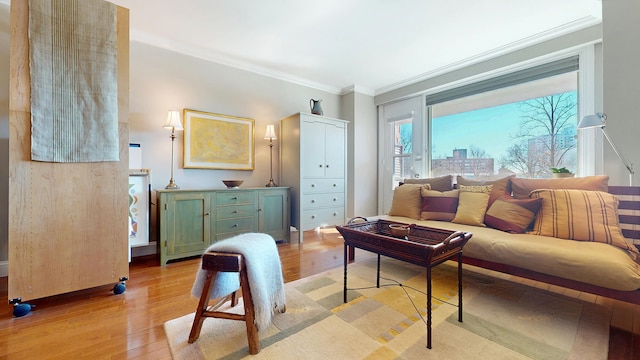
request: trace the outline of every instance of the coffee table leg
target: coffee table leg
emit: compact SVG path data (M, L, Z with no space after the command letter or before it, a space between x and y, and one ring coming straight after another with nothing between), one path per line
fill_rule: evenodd
M457 321L462 322L463 320L463 311L462 309L463 305L462 298L463 294L462 289L462 253L458 253L458 278L459 302L458 306L459 310L458 309L459 320Z
M343 293L343 302L347 304L347 275L348 255L348 248L345 242L344 247L344 279L343 284L344 282Z
M427 278L427 348L430 349L432 348L432 308L432 304L431 295L432 291L431 276L431 266L426 266Z
M380 272L381 256L379 253L377 256L377 288L380 288Z

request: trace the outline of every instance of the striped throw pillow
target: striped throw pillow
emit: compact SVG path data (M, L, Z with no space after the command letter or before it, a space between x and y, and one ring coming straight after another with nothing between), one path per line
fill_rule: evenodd
M422 206L420 218L422 220L430 220L451 221L455 216L458 205L459 194L459 190L444 191L444 192L423 188L421 193L422 197Z
M623 236L619 225L617 212L619 200L613 195L606 192L583 190L573 190L569 189L563 190L539 189L531 192L530 198L543 198L542 206L534 223L533 234L556 237L564 239L598 242L606 243L633 252L638 253L637 249Z
M533 221L541 206L542 198L528 199L515 199L508 195L504 195L494 201L487 211L484 221L487 226L503 231L511 233L524 233Z

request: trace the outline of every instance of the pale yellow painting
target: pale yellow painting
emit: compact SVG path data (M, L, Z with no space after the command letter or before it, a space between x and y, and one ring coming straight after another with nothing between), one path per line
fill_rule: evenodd
M231 120L222 121L203 118L196 116L191 116L191 131L192 135L190 147L190 158L192 162L199 163L217 163L245 165L251 157L251 147L249 142L251 134L251 124L244 122L235 122Z

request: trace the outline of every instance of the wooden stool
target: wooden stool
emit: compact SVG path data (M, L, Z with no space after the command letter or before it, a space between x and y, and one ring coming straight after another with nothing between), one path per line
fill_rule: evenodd
M202 258L202 269L207 271L206 279L195 315L188 342L192 343L198 339L204 319L208 317L244 321L246 322L249 352L252 355L259 353L260 347L257 327L254 321L255 315L253 303L247 275L245 262L241 254L213 252L209 252L204 254ZM244 315L238 314L215 311L219 307L230 297L228 296L224 298L210 309L207 309L210 298L211 288L213 284L214 275L216 271L227 272L239 272L241 289L244 300ZM235 306L237 303L238 290L231 295L231 305Z

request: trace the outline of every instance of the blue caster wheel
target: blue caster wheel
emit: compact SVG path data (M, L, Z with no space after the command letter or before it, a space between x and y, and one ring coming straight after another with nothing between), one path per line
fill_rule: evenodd
M128 279L128 277L123 277L119 278L119 280L120 282L115 285L112 290L113 291L115 295L119 295L125 292L126 290L126 282Z
M119 295L125 292L126 290L126 285L123 283L119 283L114 286L113 291L115 295Z
M21 317L25 316L31 312L31 311L35 306L27 303L23 303L21 302L21 298L15 298L17 299L13 299L8 302L14 306L13 313L14 317Z

